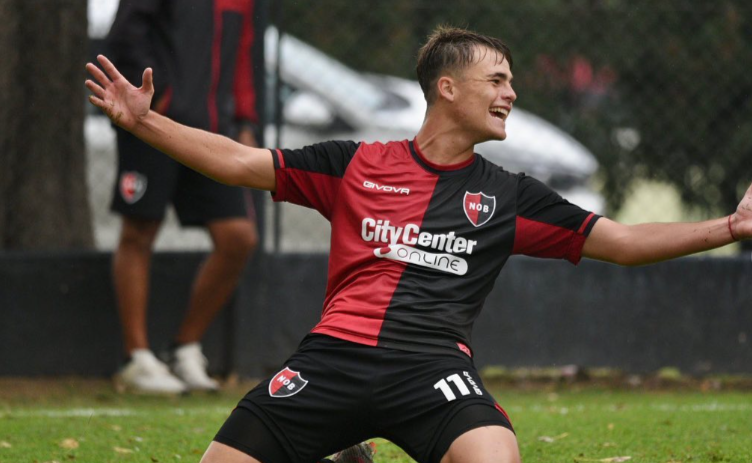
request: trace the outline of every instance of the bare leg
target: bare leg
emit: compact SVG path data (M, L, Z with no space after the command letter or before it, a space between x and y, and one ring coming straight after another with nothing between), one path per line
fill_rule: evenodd
M249 220L240 218L214 221L207 226L214 244L214 250L203 263L194 282L187 314L182 323L176 340L180 345L199 341L202 337L215 317L224 306L234 290L247 261L257 244L258 237L255 224Z
M224 444L217 442L212 442L203 456L200 463L262 463L256 459L246 454Z
M113 257L113 278L124 341L125 352L128 354L135 349L148 348L146 316L148 299L151 255L153 243L160 226L161 222L153 220L145 220L123 217L119 245Z
M516 437L511 431L501 426L487 426L473 429L459 436L452 444L440 463L520 463L521 461Z

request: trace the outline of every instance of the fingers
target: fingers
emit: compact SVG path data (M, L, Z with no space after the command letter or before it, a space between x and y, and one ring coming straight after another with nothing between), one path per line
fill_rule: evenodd
M94 94L89 96L89 102L100 109L105 110L105 105L104 101L105 91L102 87L91 80L85 80L85 86ZM103 75L100 70L90 63L86 65L88 70L90 65L95 68L99 73Z
M154 92L153 79L153 72L151 68L145 68L142 79L142 85L141 90L145 92L150 94Z
M86 80L85 85L96 97L100 99L104 99L105 91L102 87L90 80Z
M127 81L120 73L117 69L112 62L103 55L98 55L97 59L100 64L113 81L117 79L122 79Z
M96 79L102 87L105 87L111 83L110 79L95 65L92 63L86 63L86 69L92 77Z
M90 95L88 99L91 104L99 108L104 111L106 110L105 103L103 100L93 95Z

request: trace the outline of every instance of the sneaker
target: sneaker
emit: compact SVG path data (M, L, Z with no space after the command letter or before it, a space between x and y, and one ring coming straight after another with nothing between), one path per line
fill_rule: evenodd
M120 392L130 391L131 392L151 394L180 394L187 391L186 385L178 378L171 374L167 365L157 359L149 349L137 349L131 352L131 359L115 377L116 389Z
M373 463L373 456L376 452L376 445L372 442L368 443L362 442L362 443L352 446L333 455L331 461L335 463Z
M172 352L172 358L171 367L174 374L183 381L190 390L216 391L220 388L218 382L208 376L207 371L208 360L202 353L200 344L196 342L192 343L181 345Z

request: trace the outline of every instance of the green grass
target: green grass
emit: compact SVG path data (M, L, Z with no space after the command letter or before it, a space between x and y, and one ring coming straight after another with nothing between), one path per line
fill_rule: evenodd
M620 461L615 457L631 457L630 462L686 463L711 462L752 462L752 394L741 392L678 392L612 391L593 388L530 391L492 387L495 397L509 413L515 425L524 462L561 462ZM106 382L73 380L21 381L0 380L0 463L42 462L197 462L216 431L242 394L245 387L234 388L221 394L174 398L126 396L113 393ZM398 447L378 439L376 462L412 462Z

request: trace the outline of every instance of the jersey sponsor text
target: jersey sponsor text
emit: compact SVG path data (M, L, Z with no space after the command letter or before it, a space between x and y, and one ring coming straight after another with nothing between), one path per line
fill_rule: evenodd
M407 223L403 228L392 225L389 220L378 220L371 218L365 218L362 222L361 236L364 241L389 244L389 246L375 249L374 254L379 257L417 265L457 275L465 275L468 270L468 264L466 260L450 253L463 253L471 254L477 241L457 236L453 231L446 234L434 234L420 230L419 225ZM446 252L441 254L428 252L413 246L418 245Z
M418 245L452 253L460 253L464 252L470 255L477 244L476 240L469 240L458 236L452 231L446 234L434 234L420 230L418 225L409 223L402 227L393 226L389 220L378 220L371 218L365 218L362 222L361 235L363 240L369 242L373 241L395 245L401 240L405 245L412 246Z
M449 254L438 254L428 252L402 244L396 244L374 250L374 254L380 258L386 258L406 263L410 263L429 268L459 275L466 275L468 268L468 264L465 259Z

